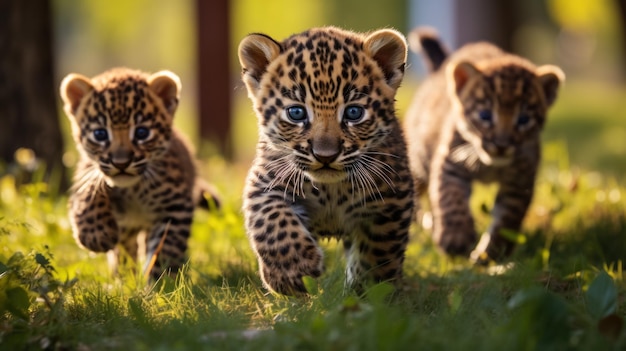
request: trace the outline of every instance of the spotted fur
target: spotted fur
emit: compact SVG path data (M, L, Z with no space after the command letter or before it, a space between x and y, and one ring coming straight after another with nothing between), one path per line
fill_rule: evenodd
M147 259L159 255L149 274L155 280L166 270L175 274L184 262L195 204L209 205L202 193L214 194L210 186L196 177L196 170L190 149L182 136L172 126L181 86L179 79L175 74L165 71L149 74L129 69L117 68L90 79L78 74L69 74L62 82L60 91L66 113L71 121L74 137L80 156L74 177L74 184L69 202L69 215L75 239L83 247L94 252L108 252L112 269L116 269L122 251L132 258L137 259L141 247L145 247ZM140 232L146 232L145 242L137 241ZM163 238L163 245L159 253L159 244Z
M548 65L537 67L527 60L505 52L490 44L483 42L466 45L448 57L446 51L432 32L419 29L410 34L410 42L420 44L428 66L434 70L420 86L407 114L404 127L407 134L411 164L418 195L428 193L433 219L433 238L446 253L467 256L476 244L477 236L469 206L472 181L494 182L500 185L492 214L493 222L471 255L474 260L502 259L511 253L515 245L501 234L506 230L519 231L533 194L535 177L540 159L540 133L545 123L548 109L555 100L563 73L558 67Z
M343 240L347 261L347 284L356 288L367 280L380 281L398 281L401 275L412 210L412 181L407 163L405 141L394 111L394 97L403 77L407 49L403 36L392 30L382 30L367 34L359 34L332 27L311 29L278 42L263 34L252 34L243 39L239 47L239 56L243 71L243 78L258 118L259 138L256 157L249 172L244 192L245 225L253 249L258 257L261 277L266 287L282 294L304 294L303 276L319 277L324 269L322 251L317 243L320 238L333 237Z

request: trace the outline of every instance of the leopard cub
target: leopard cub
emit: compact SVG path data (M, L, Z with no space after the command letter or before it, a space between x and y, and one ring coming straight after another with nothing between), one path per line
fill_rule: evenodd
M540 161L540 133L545 123L548 109L555 101L559 85L565 76L559 68L551 65L537 66L525 59L505 52L486 42L467 44L449 56L433 30L418 28L408 36L413 49L421 49L431 73L419 88L407 113L404 126L408 137L409 156L418 196L427 193L433 217L433 239L445 252L455 255L470 255L472 259L483 262L505 258L512 252L515 245L502 234L507 230L518 231L531 201L537 169ZM498 183L499 188L495 201L492 224L475 249L477 238L469 203L472 181Z
M317 277L323 273L324 265L318 238L334 237L342 240L347 259L347 286L358 287L366 281L398 281L402 274L402 268L412 214L413 186L408 166L405 142L394 110L394 97L403 77L407 48L404 36L393 30L380 30L365 35L330 27L310 29L279 42L263 34L251 34L242 40L239 47L239 57L243 70L243 79L258 118L259 138L255 160L249 171L244 192L245 224L250 242L258 258L262 280L267 288L283 294L306 294L302 278L306 276Z
M197 178L195 163L188 144L172 125L181 87L180 79L173 72L163 71L151 74L124 68L117 68L105 72L91 79L75 73L67 75L62 82L60 89L65 111L72 125L73 135L80 157L74 176L74 182L69 202L69 215L74 237L80 246L95 252L109 252L109 263L115 272L121 256L137 259L141 247L145 247L147 266L152 268L147 273L155 280L163 273L175 274L184 262L193 214L196 205L209 206L208 198L217 199L212 187ZM143 241L138 240L142 231L146 234Z

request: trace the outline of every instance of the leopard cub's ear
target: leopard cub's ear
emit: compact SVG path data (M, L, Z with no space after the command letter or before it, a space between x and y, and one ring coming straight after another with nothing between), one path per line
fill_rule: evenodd
M407 45L406 40L402 34L394 30L388 29L382 29L374 32L367 37L364 42L364 48L378 64L384 73L387 84L396 90L402 81L404 73L407 56Z
M154 92L161 100L164 106L171 116L173 116L178 105L181 88L182 85L179 77L171 71L163 70L150 75L147 81L150 90Z
M250 34L243 39L239 44L238 53L239 59L242 69L242 79L246 86L250 96L255 95L260 88L260 83L262 75L266 72L267 66L282 52L281 45L269 36L262 34Z
M74 73L70 73L62 81L60 85L60 95L64 104L64 110L68 117L74 117L82 100L93 88L92 84L90 79L82 75Z
M454 62L448 65L446 73L448 81L454 83L449 85L452 89L454 94L459 95L468 82L474 77L478 77L483 73L471 63L467 61L461 61L459 62Z
M565 80L565 75L563 71L558 67L553 65L544 65L539 67L534 71L537 76L544 92L545 99L547 106L551 105L555 102L557 95L559 87Z

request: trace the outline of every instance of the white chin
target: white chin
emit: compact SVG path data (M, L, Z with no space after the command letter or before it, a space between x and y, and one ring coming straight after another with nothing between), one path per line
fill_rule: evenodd
M346 179L348 175L346 172L334 170L326 169L318 169L320 170L305 172L306 176L313 182L329 184L336 183L340 182Z
M106 184L112 187L125 188L131 187L137 184L141 178L140 176L122 175L118 175L116 176L110 177L106 177Z

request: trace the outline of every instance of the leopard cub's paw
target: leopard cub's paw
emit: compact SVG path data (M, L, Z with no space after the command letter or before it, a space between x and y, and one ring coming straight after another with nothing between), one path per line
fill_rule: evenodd
M262 256L262 267L261 271L262 279L267 288L278 293L286 295L302 295L307 293L302 277L307 276L315 278L319 277L322 273L324 269L322 251L318 246L313 244L303 246L295 244L293 248L285 249L278 252L272 257L273 250L269 250L269 256Z
M469 232L444 232L440 237L437 243L440 248L448 254L452 256L461 256L468 257L470 253L474 247L477 239L477 234L473 231Z

